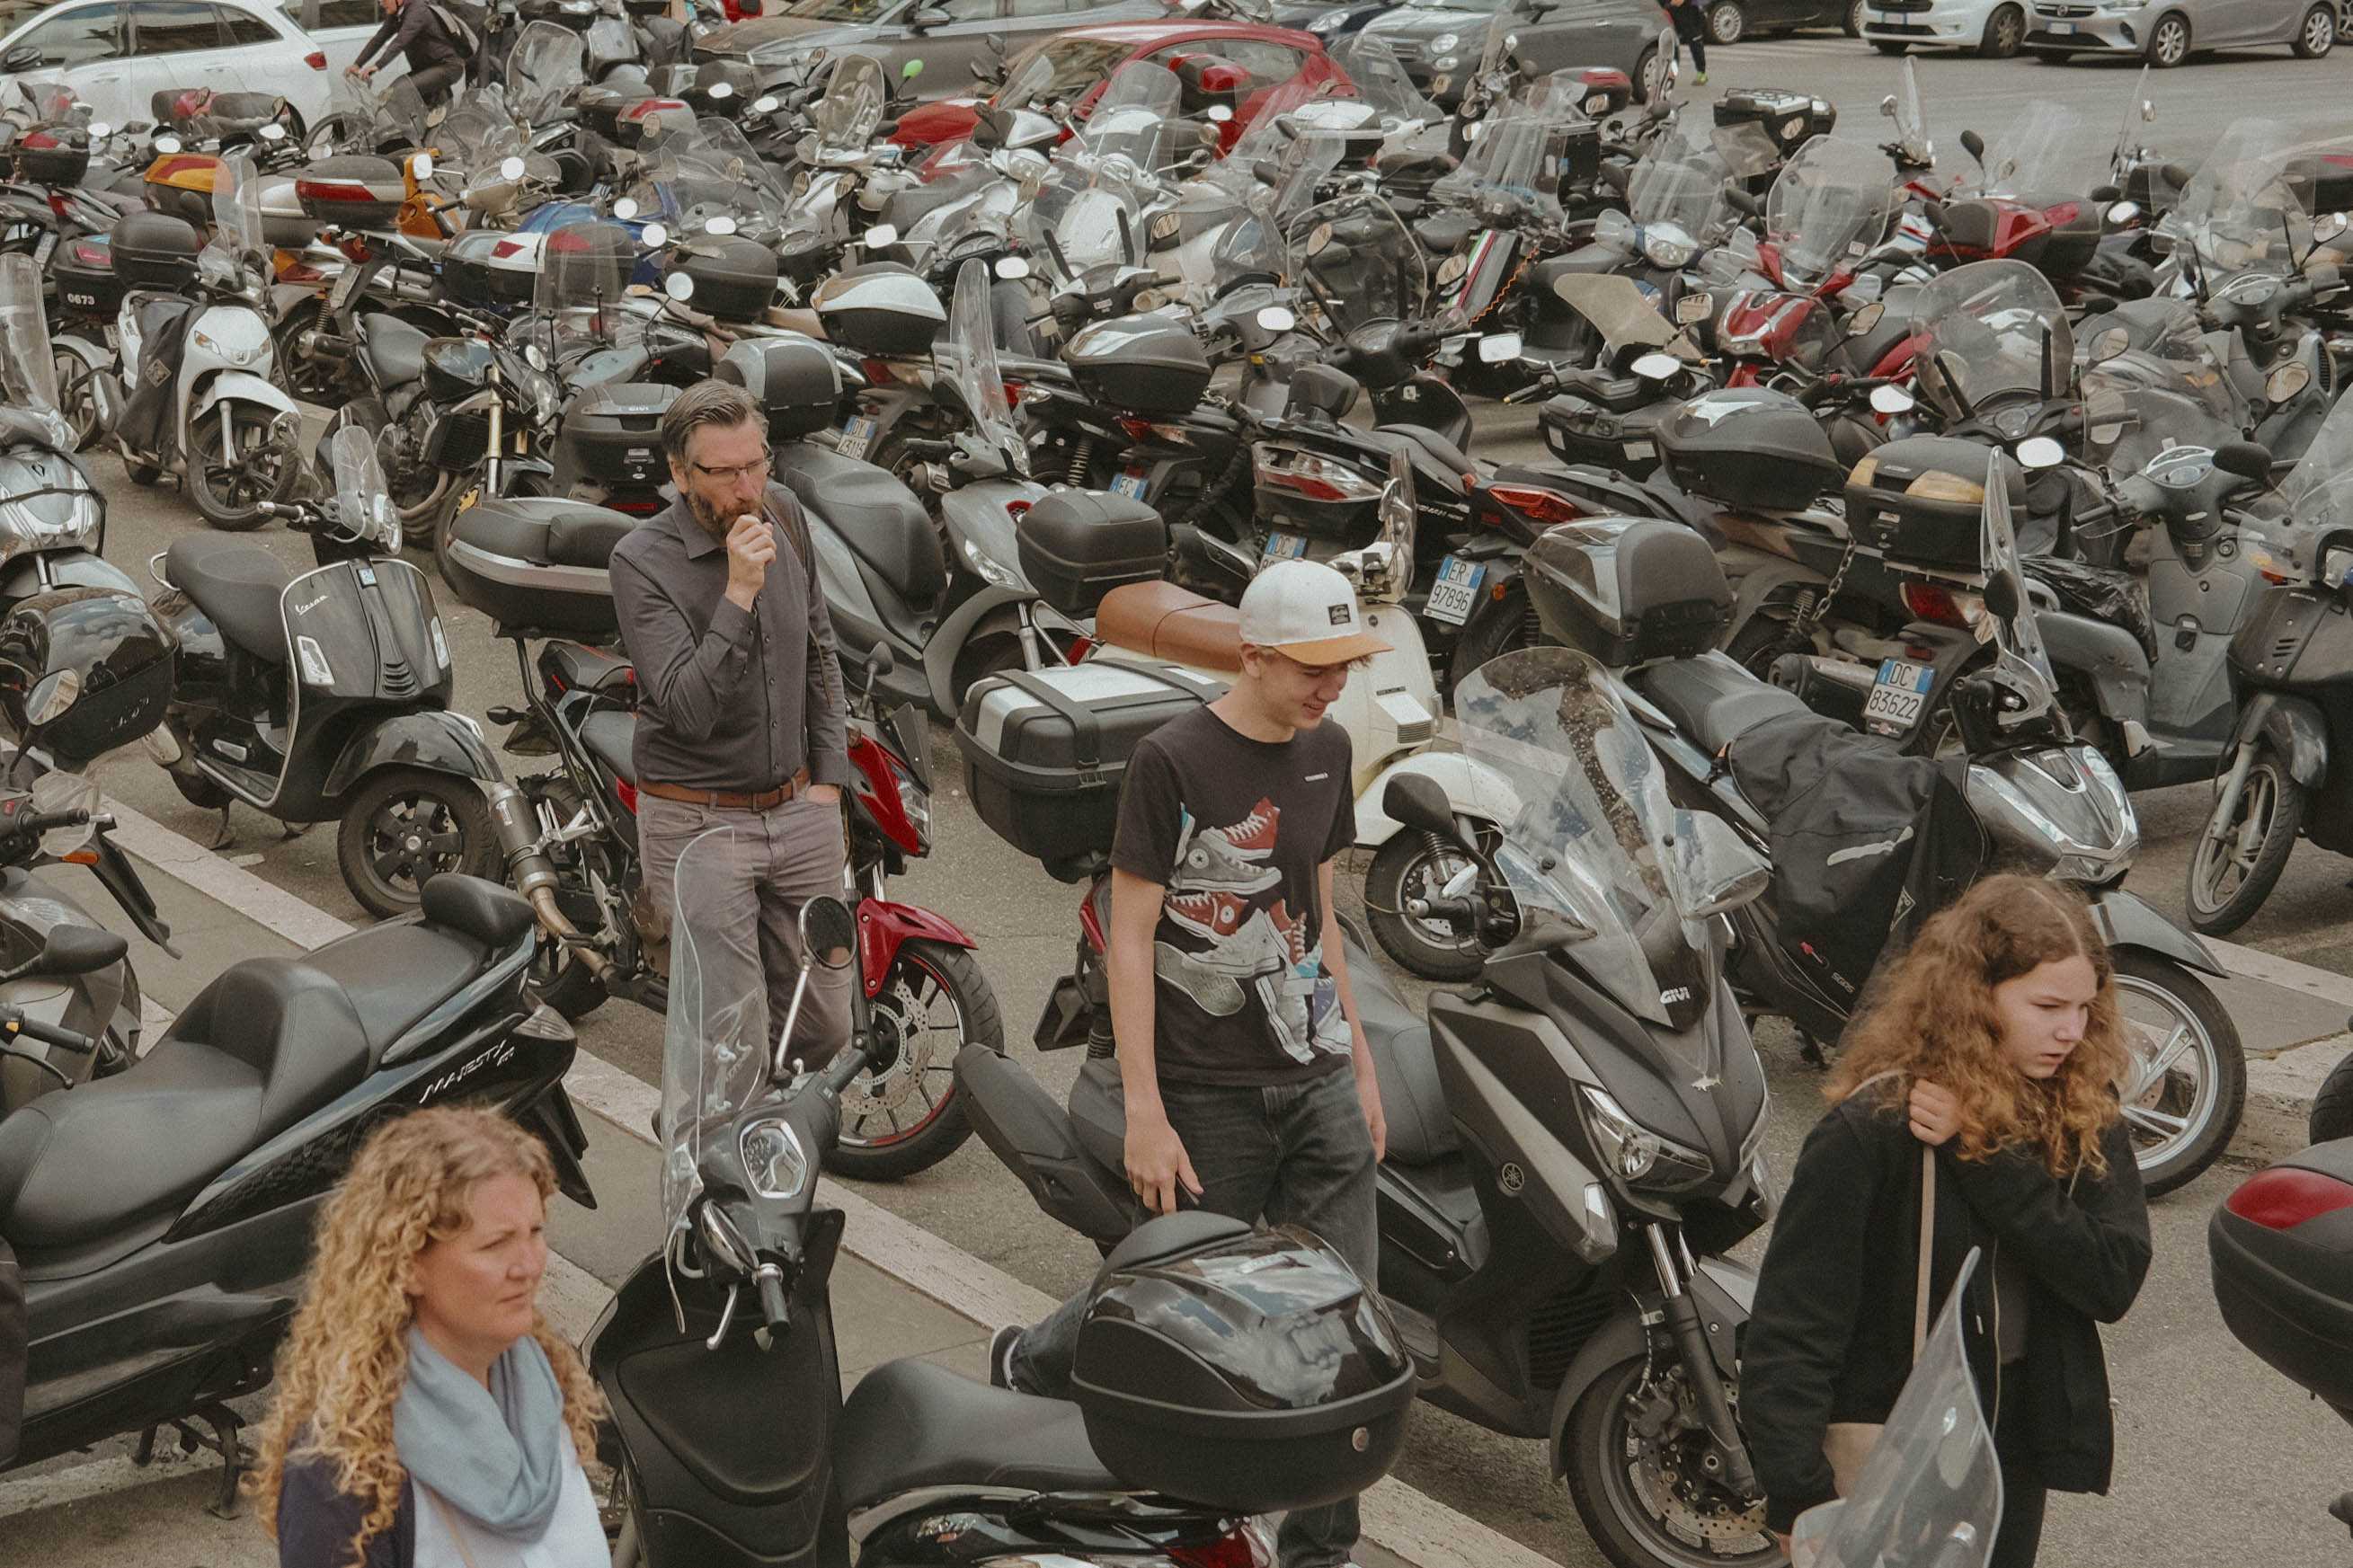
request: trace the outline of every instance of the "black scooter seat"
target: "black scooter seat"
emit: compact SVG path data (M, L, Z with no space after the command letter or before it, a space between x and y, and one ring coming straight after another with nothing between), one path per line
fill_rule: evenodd
M1414 423L1380 424L1373 433L1375 437L1409 443L1428 455L1441 468L1457 477L1458 487L1462 479L1478 473L1478 466L1461 447L1435 429Z
M1762 681L1725 658L1664 660L1635 671L1628 678L1634 689L1668 715L1692 742L1708 753L1715 754L1738 735L1767 720L1809 710L1795 692Z
M1450 211L1419 220L1413 226L1416 237L1431 255L1442 258L1453 254L1464 242L1477 225L1475 217L1468 212Z
M294 574L263 545L243 538L207 533L180 536L167 549L164 570L167 579L212 620L230 643L271 665L284 665L288 657L288 639L281 611L281 595Z
M423 354L429 339L425 331L388 314L370 313L358 319L362 350L373 370L376 386L387 389L418 380L423 374Z
M606 708L591 713L581 723L579 732L581 742L594 758L614 772L620 780L634 785L633 742L637 720L635 714Z
M1026 1489L1039 1491L1118 1491L1131 1489L1103 1468L1088 1442L1081 1412L1075 1404L994 1388L929 1363L901 1359L865 1374L843 1407L836 1436L837 1477L844 1504L853 1512L916 1489L937 1487Z

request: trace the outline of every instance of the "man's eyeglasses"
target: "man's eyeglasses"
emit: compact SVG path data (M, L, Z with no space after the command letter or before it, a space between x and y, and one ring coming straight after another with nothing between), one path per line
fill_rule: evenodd
M690 466L707 479L723 483L731 483L739 479L765 479L772 470L773 453L766 453L754 461L741 465L723 467L713 467L690 460Z

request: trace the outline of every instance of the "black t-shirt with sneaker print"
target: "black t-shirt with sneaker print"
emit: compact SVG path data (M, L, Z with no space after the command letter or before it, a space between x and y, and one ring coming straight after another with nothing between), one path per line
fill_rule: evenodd
M1238 733L1205 706L1160 728L1140 742L1124 776L1113 856L1113 866L1166 889L1155 934L1155 1063L1159 1077L1171 1081L1261 1088L1303 1080L1334 1069L1351 1054L1351 1035L1321 949L1324 916L1318 899L1318 868L1355 840L1351 743L1345 729L1329 719L1282 743L1259 741Z

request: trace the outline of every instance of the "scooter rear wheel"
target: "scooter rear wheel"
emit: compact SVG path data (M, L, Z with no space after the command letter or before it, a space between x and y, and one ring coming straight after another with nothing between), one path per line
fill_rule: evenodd
M2274 889L2300 834L2306 805L2306 791L2290 774L2284 760L2267 744L2257 752L2234 806L2226 837L2214 838L2211 820L2198 840L2187 878L2186 903L2192 928L2208 936L2225 936L2253 918Z
M496 830L478 784L467 778L416 768L389 768L369 777L347 801L336 838L339 869L354 898L371 914L382 920L414 912L420 907L423 885L432 875L451 871L496 879L499 860Z
M2309 1137L2315 1144L2353 1137L2353 1053L2348 1053L2335 1068L2314 1098L2308 1123Z

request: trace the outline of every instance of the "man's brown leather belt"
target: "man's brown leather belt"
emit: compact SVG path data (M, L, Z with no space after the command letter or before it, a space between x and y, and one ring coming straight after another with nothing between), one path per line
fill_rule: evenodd
M688 786L657 783L641 783L637 786L640 793L673 801L712 808L765 811L794 798L809 786L810 775L805 767L786 783L771 790L754 793L699 789Z

